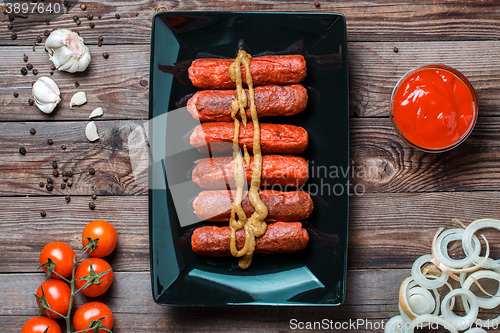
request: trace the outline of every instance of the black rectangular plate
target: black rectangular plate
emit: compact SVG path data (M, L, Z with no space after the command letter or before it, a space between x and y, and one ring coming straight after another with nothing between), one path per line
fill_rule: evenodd
M153 299L160 304L218 306L242 304L259 305L339 305L344 301L347 254L349 179L349 144L348 77L345 18L337 14L211 12L170 12L156 14L153 21L151 56L149 118L154 119L149 128L149 140L151 147L149 180L150 240ZM190 248L190 229L206 224L198 221L192 211L191 202L174 202L171 189L181 184L193 197L202 190L186 177L196 160L207 156L190 147L184 137L197 123L189 114L173 116L177 101L196 90L189 81L185 69L194 58L211 56L235 57L239 39L244 39L253 57L262 54L303 54L307 61L308 75L303 83L309 90L309 102L305 111L295 116L263 118L261 122L284 123L302 126L308 131L310 138L309 146L302 156L309 161L310 179L303 190L311 192L315 206L314 212L305 224L311 238L305 250L297 253L278 255L255 255L250 269L242 270L237 267L238 258L211 258L195 255ZM176 145L187 145L179 152L165 158L166 132ZM192 225L180 224L179 215L192 217ZM176 68L176 75L170 74Z

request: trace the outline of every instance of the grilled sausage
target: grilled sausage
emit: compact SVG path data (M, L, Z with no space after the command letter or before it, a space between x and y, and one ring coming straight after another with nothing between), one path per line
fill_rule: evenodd
M313 202L308 193L301 191L283 192L271 190L261 190L259 193L261 199L268 209L268 215L265 222L273 222L284 221L282 222L297 221L307 219L313 210ZM226 222L230 220L232 204L236 191L221 190L217 191L204 191L199 194L193 202L194 211L200 220L204 220L212 222ZM248 192L243 192L242 206L247 216L251 216L255 210L251 204L248 197Z
M262 154L300 154L307 148L308 142L308 134L306 130L298 126L283 124L260 124L260 142ZM197 148L202 153L210 151L212 153L232 151L232 143L234 135L234 122L209 122L198 125L192 133L190 137L190 144ZM240 146L246 145L249 152L253 151L253 139L254 131L252 122L248 122L246 127L240 126L239 141Z
M299 83L303 81L307 75L306 62L302 55L272 55L268 56L256 57L251 59L250 68L254 86L278 84L281 85ZM235 59L224 59L204 58L194 60L188 70L190 80L195 87L202 89L234 89L235 85L229 75L229 68ZM242 65L242 76L244 79L246 72ZM243 80L243 84L246 85L246 80Z
M306 183L308 179L308 166L305 158L289 155L263 155L262 169L261 186L274 186L272 185L283 186L298 187ZM200 187L206 189L221 189L235 186L234 179L233 157L224 157L206 158L199 160L192 172L192 180ZM246 178L247 184L250 184L253 166L253 157L251 157L250 167L246 168L246 164L243 160L243 166Z
M277 222L268 225L265 234L256 239L256 244L255 253L265 254L288 253L300 251L305 248L309 239L309 235L300 222ZM194 252L200 255L217 257L230 256L230 236L231 232L229 226L224 227L210 226L204 226L194 230L191 239L191 245ZM236 232L236 243L237 249L243 248L245 240L245 233L242 228Z
M307 90L300 84L281 86L276 85L255 87L255 103L258 117L273 116L287 116L296 114L301 112L306 108L308 100ZM232 121L231 114L231 101L237 98L236 90L203 90L195 93L187 102L187 109L194 118L201 121ZM246 110L247 117L251 120L251 115L249 105ZM248 90L246 90L247 96L249 102Z

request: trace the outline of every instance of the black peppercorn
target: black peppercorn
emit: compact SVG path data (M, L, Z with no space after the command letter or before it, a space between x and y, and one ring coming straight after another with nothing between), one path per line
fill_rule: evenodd
M45 184L43 182L39 182L39 187L42 187L40 188L44 187Z
M94 192L93 194L92 192L91 197L93 200L96 200L97 196Z
M35 105L34 104L34 100L32 99L28 99L28 104L31 106Z
M54 177L58 177L59 176L59 172L56 168L54 171L53 169L53 175Z
M36 129L35 128L31 128L30 130L30 134L34 135L35 133L36 135Z
M91 175L95 175L95 170L93 168L89 168L89 174Z
M46 212L45 211L41 211L40 213L41 217L46 217Z
M45 30L44 33L44 35L48 37L49 35L50 37L50 31L49 30Z
M62 188L60 189L65 189L66 187L66 183L61 183L60 187Z
M95 208L95 203L91 202L89 204L89 208L92 210L96 209Z
M53 169L57 169L58 167L58 166L57 162L52 162L52 167Z
M102 16L100 15L102 14L98 14L98 19L101 19Z
M66 145L63 145L62 144L61 149L65 150L66 149Z
M118 19L120 19L120 15L117 13L116 15L115 13L115 18Z
M26 67L28 70L32 70L33 69L33 65L30 63L29 62L26 66Z
M25 155L26 154L26 150L25 147L21 147L19 148L19 152L21 155Z
M140 85L145 87L146 86L148 85L148 81L144 79L142 80L140 80Z
M97 45L100 47L102 46L102 41L98 41Z
M21 74L24 75L26 75L28 71L27 70L27 69L23 67L21 70Z
M397 47L394 47L393 50L393 52L397 53L399 51Z
M50 25L50 21L48 20L47 19L45 23L47 24L45 25Z
M33 71L32 71L34 75L37 75L38 74L38 70L37 69L33 69Z
M50 178L47 178L47 183L49 184L53 184L53 182L52 178L48 177Z
M70 188L73 184L73 183L70 179L67 183L67 184Z
M74 15L73 18L73 19L75 22L80 18L76 15Z
M12 24L9 23L7 26L9 30L12 30L13 28Z
M72 171L68 171L67 174L68 177L72 177L73 175Z
M95 26L95 25L92 21L89 25L92 30Z
M56 70L56 69L55 65L51 65L51 70Z
M52 71L51 70L50 75L53 75L55 73Z
M101 35L98 36L98 41L102 41L101 42L103 41L103 36Z
M109 55L106 51L106 53L103 53L102 56L106 59L110 58L109 57Z
M315 7L320 7L320 3L317 1L314 3Z
M16 33L12 33L11 36L12 39L15 40L17 39L17 34Z
M47 142L50 146L51 145L53 144L53 140L52 139L48 139Z
M46 188L48 191L52 191L54 188L52 184L48 184L47 183Z
M14 92L13 95L16 99L19 95L17 92Z
M62 178L64 182L67 182L68 180L68 176L63 173L63 178Z
M84 10L82 11L86 10L87 6L85 4L81 4L80 6L81 10Z
M78 20L76 20L76 24L79 25L81 24L81 22L78 18Z
M90 13L89 12L86 16L88 20L92 20L93 19L93 15Z
M28 61L28 57L25 53L23 57L24 62L27 62Z
M65 200L68 204L70 202L71 198L68 194L66 197L65 195Z
M43 42L42 41L42 37L41 36L37 36L36 42L39 43Z

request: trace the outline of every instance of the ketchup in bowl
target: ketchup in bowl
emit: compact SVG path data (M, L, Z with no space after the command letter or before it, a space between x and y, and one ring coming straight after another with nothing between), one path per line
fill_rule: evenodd
M478 111L476 95L470 83L461 73L454 69L443 65L427 65L408 72L400 79L393 91L391 100L390 115L392 123L397 133L408 143L415 148L428 152L442 152L454 148L464 141L472 131L477 119Z

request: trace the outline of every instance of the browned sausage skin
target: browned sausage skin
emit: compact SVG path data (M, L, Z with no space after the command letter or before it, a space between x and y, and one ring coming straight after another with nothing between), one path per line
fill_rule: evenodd
M308 193L301 191L284 192L271 190L261 190L259 193L261 199L268 208L268 215L265 222L276 222L280 221L284 222L297 221L307 219L313 210L313 202ZM236 192L227 190L219 190L217 191L204 191L199 194L193 202L194 211L200 220L205 220L211 222L226 222L230 219L232 204ZM249 216L255 211L250 202L248 196L248 192L243 192L242 206L247 216Z
M302 55L272 55L252 58L250 65L250 70L252 77L254 86L279 84L280 85L300 83L307 77L306 61ZM235 59L223 59L205 58L194 60L188 70L190 80L195 87L202 89L234 89L235 85L229 76L229 68ZM242 77L245 77L246 71L242 65ZM242 84L247 85L244 79Z
M261 139L261 149L263 154L300 154L307 148L308 142L308 134L306 130L301 127L287 124L260 124ZM190 144L198 149L202 153L208 152L208 148L213 153L232 151L232 143L234 135L234 122L207 122L197 126L190 136ZM252 122L248 122L246 127L240 126L239 141L240 146L246 145L249 152L253 151L253 126Z
M309 235L300 222L277 222L268 225L265 234L256 239L256 244L255 253L266 254L289 253L303 250L306 246L309 239ZM229 227L206 226L195 229L191 238L191 243L193 251L199 255L220 257L227 256L231 256L230 249L230 236L231 232ZM241 229L236 232L236 243L238 250L244 246L245 238L245 231Z
M274 85L257 87L254 89L255 95L255 101L258 117L275 116L285 116L294 115L301 112L306 108L308 100L307 90L300 84L282 86ZM187 102L187 109L194 118L201 121L232 121L231 114L231 101L237 98L236 90L203 90L195 93ZM251 119L251 114L248 106L246 112L248 119ZM248 90L246 89L247 97L249 101Z
M306 160L301 157L289 155L264 155L262 165L262 177L261 186L270 186L277 185L282 186L299 187L308 181L308 166ZM199 160L192 173L192 180L200 187L206 189L223 189L228 187L226 186L234 187L234 177L233 173L234 169L233 161L233 157L217 157L213 158L207 158ZM243 163L247 183L250 183L253 166L253 157L251 157L250 167L246 169L246 163Z

